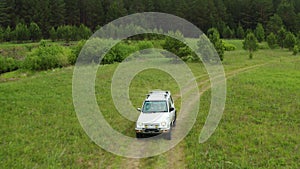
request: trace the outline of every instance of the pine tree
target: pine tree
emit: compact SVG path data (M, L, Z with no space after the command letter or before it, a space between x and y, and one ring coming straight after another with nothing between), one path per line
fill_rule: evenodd
M30 39L33 41L37 41L41 40L42 36L42 33L39 27L36 23L32 22L31 21L29 28L30 35Z
M50 15L51 15L49 7L49 0L45 0L41 1L37 1L37 13L32 17L34 17L33 19L39 26L42 32L42 34L44 38L48 38L48 34L51 27L50 22Z
M271 17L270 18L270 19L268 23L267 24L267 33L269 33L273 32L275 35L283 26L283 22L280 16L276 14L275 14Z
M16 26L16 27L14 31L16 38L17 41L21 42L26 41L30 39L30 32L27 26L27 25L20 23Z
M277 44L277 40L275 35L272 31L267 37L267 41L269 48L273 49L276 48Z
M263 27L261 23L258 23L258 24L255 30L255 35L258 41L261 42L265 40L265 32Z
M277 35L277 41L280 47L283 48L284 48L284 41L286 36L286 32L285 28L282 27L278 32Z
M284 47L289 49L291 51L296 44L296 39L295 35L291 32L287 32L286 35L285 39L284 40Z
M252 59L253 57L253 52L257 50L258 48L258 41L254 34L253 33L249 33L249 35L248 33L243 43L243 47L244 49L249 51L250 55L249 53L249 58Z
M126 15L127 14L127 10L124 7L124 5L123 0L115 0L117 1L113 1L110 5L106 14L106 22L110 22L118 18Z
M211 28L210 30L209 28L207 35L209 39L214 46L219 56L221 61L225 60L224 59L224 55L225 49L223 42L220 38L220 35L217 29L215 28ZM200 44L198 41L198 45Z
M4 27L8 26L10 21L9 22L8 10L7 6L6 1L2 0L1 2L0 0L0 25Z
M58 39L57 34L57 33L54 27L53 26L49 32L50 39L54 42L55 41Z
M86 1L86 5L85 10L86 15L84 16L87 18L81 18L86 22L80 22L83 24L87 26L93 30L95 30L96 26L99 25L103 25L105 23L105 19L104 15L105 15L103 7L101 1L97 0L88 0L90 1Z
M283 21L285 26L286 26L287 30L291 30L295 31L296 27L295 29L296 23L295 24L296 18L296 16L295 9L292 3L284 0L279 4L277 11L278 15L282 18Z
M12 35L12 31L9 25L5 30L3 36L4 41L10 41L14 39L14 37Z
M79 25L80 23L80 9L79 0L65 0L65 24L70 25ZM81 7L82 9L82 6Z
M243 28L240 23L236 31L236 34L237 38L242 39L244 39L245 35L245 33Z
M49 5L50 13L49 20L51 27L55 27L56 28L61 25L65 24L65 4L64 0L49 0Z

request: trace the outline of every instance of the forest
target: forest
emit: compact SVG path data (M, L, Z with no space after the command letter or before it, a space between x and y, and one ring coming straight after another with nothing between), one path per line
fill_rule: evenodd
M244 38L245 31L256 29L258 25L262 25L268 36L272 31L275 35L283 26L288 31L297 34L300 30L300 0L192 0L133 0L41 0L0 0L0 32L2 41L19 40L33 40L46 39L51 36L51 32L56 31L63 26L76 27L89 33L88 29L92 32L109 22L120 17L139 12L152 12L150 11L169 13L184 18L197 26L206 33L208 29L214 27L219 31L222 38ZM25 37L17 37L17 33L13 34L15 29L21 29L25 27L28 30ZM30 36L30 32L39 32L35 37ZM21 31L21 36L25 33Z

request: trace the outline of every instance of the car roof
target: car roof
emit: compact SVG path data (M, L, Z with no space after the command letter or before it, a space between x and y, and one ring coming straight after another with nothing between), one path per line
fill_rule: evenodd
M151 91L147 96L146 100L148 101L152 101L157 100L155 101L162 100L167 100L170 96L171 95L170 91Z

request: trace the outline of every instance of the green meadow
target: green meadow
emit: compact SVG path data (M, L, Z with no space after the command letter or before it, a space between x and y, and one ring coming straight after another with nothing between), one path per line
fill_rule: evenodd
M299 168L300 150L300 55L294 56L290 51L281 49L266 49L266 44L260 44L261 49L255 52L252 61L248 57L248 52L242 49L242 40L225 40L238 48L234 51L225 52L223 65L226 73L227 83L227 92L226 105L222 119L212 137L206 143L199 144L199 135L209 111L211 94L209 88L201 95L200 110L195 124L187 137L171 150L161 155L142 159L130 159L118 156L106 151L94 143L84 131L79 122L74 109L72 95L72 79L74 67L68 67L36 72L20 70L0 75L0 168ZM135 123L123 118L114 107L111 95L111 80L118 63L101 66L97 73L95 90L98 103L104 116L114 129L133 138ZM139 73L132 81L129 89L131 101L135 107L140 107L146 94L153 89L171 90L173 94L180 92L175 80L167 73L154 69L149 69ZM195 75L198 83L208 80L208 76L203 65L199 63L187 63ZM199 85L199 90L203 90L208 83ZM180 97L175 103L180 109ZM5 44L8 49L10 44Z

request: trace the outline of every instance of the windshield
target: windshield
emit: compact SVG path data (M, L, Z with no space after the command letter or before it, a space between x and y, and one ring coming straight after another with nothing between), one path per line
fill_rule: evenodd
M148 113L163 112L168 112L167 107L167 102L165 101L145 101L143 107L142 112L144 113Z

